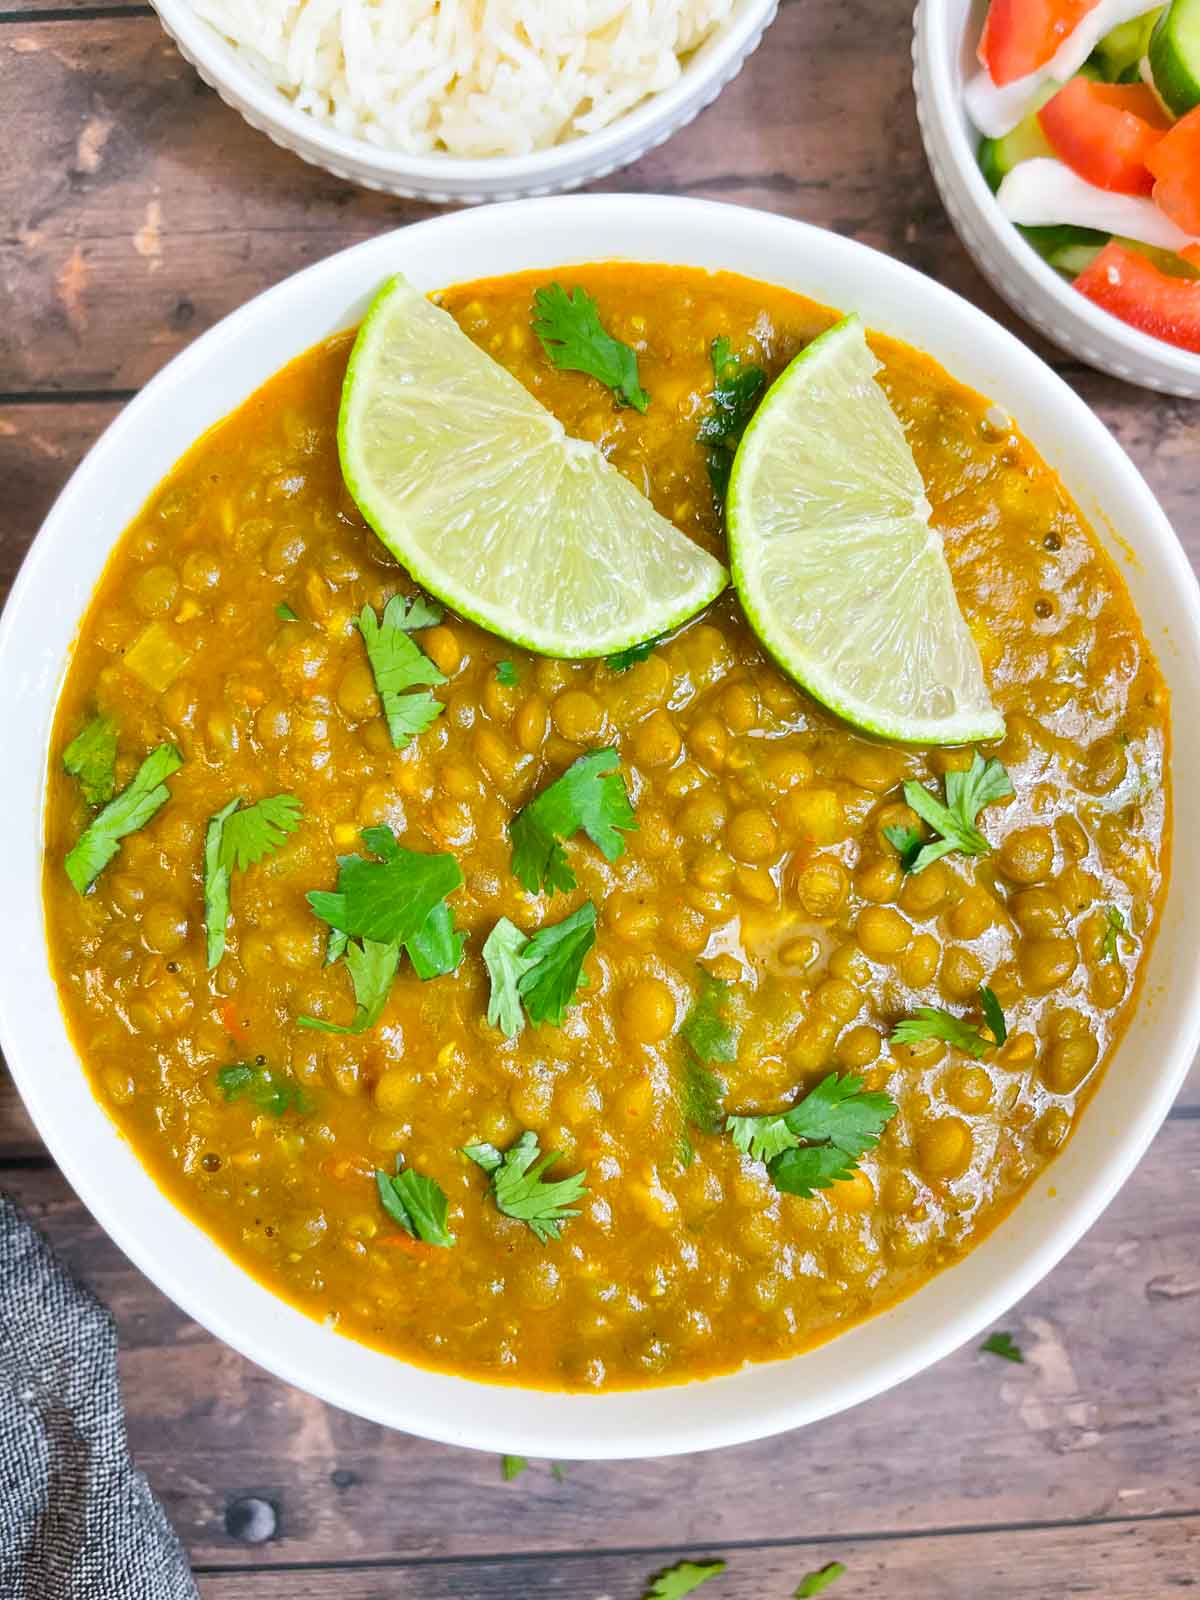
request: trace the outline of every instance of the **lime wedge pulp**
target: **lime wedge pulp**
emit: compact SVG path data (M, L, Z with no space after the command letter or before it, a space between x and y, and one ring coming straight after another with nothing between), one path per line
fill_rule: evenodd
M678 626L714 598L729 580L723 567L671 524L590 442L569 438L559 421L506 370L471 342L451 317L397 275L379 291L356 338L343 387L338 430L341 465L348 489L372 529L418 582L461 615L534 652L561 657L605 656Z
M733 580L748 619L763 644L785 671L834 712L866 732L901 742L951 744L997 739L1005 724L991 704L977 646L959 610L940 535L930 526L930 506L903 429L874 376L880 368L857 317L850 315L805 347L773 384L742 439L731 476L727 507Z

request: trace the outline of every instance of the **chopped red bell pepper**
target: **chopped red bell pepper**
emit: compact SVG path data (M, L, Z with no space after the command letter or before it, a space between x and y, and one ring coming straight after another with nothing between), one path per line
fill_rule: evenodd
M1097 4L1099 0L991 0L978 51L979 58L995 85L999 87L1022 78L1046 65L1082 18Z
M1147 157L1147 166L1154 179L1153 198L1160 209L1188 234L1200 236L1200 106L1188 113L1157 142Z
M1065 85L1038 113L1040 126L1057 155L1082 178L1102 189L1132 195L1150 195L1154 181L1146 164L1151 152L1164 138L1171 121L1152 90L1145 84L1108 84L1077 76Z
M1143 255L1112 240L1074 281L1075 288L1119 319L1161 340L1200 354L1200 280L1167 275Z

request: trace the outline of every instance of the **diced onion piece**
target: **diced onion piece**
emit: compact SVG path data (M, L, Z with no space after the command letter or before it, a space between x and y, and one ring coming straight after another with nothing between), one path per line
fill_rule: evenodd
M124 666L150 689L160 693L167 688L190 658L190 653L180 645L160 620L149 624L122 658Z
M1151 200L1102 190L1081 178L1063 163L1044 157L1019 163L1004 179L996 196L1001 209L1012 222L1027 226L1077 225L1175 252L1200 242L1175 225Z
M1028 112L1039 87L1049 79L1064 84L1079 70L1101 39L1114 28L1143 14L1148 8L1145 0L1099 0L1098 4L1088 12L1043 68L1002 87L996 87L985 68L973 75L966 85L965 102L968 115L975 128L988 137L999 138L1013 129Z

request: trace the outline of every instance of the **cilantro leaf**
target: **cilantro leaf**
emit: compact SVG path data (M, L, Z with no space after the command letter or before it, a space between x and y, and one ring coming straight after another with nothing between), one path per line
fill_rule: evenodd
M1101 956L1103 960L1114 961L1118 959L1120 939L1124 938L1132 942L1131 936L1127 933L1125 916L1118 907L1111 905L1105 908L1106 927L1101 946Z
M505 686L513 686L519 682L519 674L515 663L509 659L498 661L495 671L496 681Z
M245 1098L262 1111L279 1118L289 1111L304 1113L311 1109L311 1104L299 1085L289 1078L258 1063L240 1063L220 1069L216 1075L216 1081L227 1102L231 1103Z
M600 749L583 755L517 814L510 825L513 872L530 893L565 891L575 888L576 879L560 843L582 829L610 863L622 856L625 846L620 830L629 831L637 827L615 749Z
M102 714L91 720L65 748L62 759L65 771L78 779L85 799L89 805L100 806L111 800L115 791L115 767L117 748L117 732L115 722Z
M397 943L386 943L364 938L361 943L349 942L345 950L345 960L354 987L356 1011L349 1025L335 1024L309 1015L296 1018L299 1026L322 1032L341 1035L362 1033L375 1025L381 1016L397 970L401 946Z
M737 1054L737 1034L724 1018L724 1009L728 996L728 986L702 970L700 994L680 1030L683 1047L683 1064L679 1095L682 1128L677 1151L684 1167L689 1167L695 1153L688 1129L694 1127L705 1133L720 1132L722 1104L727 1085L710 1064L715 1061L733 1062Z
M174 745L163 743L145 758L131 783L95 817L65 859L66 873L79 894L85 894L102 870L117 854L121 839L145 826L166 801L171 793L164 782L183 765L183 757Z
M702 1062L733 1062L737 1056L737 1033L724 1018L724 1010L728 997L728 986L701 969L701 988L696 1002L686 1018L680 1035L692 1051Z
M614 672L623 673L635 665L647 659L667 635L658 635L614 653L605 658L607 666Z
M349 938L399 946L417 938L437 904L464 882L461 871L453 855L406 851L398 845L389 827L374 827L362 831L363 843L383 860L371 861L357 855L340 857L336 891L310 891L306 898L315 915Z
M403 1167L402 1157L396 1156L396 1172L391 1175L376 1168L375 1175L378 1194L384 1210L393 1221L412 1237L428 1244L444 1248L453 1247L457 1238L447 1227L448 1199L435 1180Z
M707 446L706 463L711 485L718 499L724 502L736 449L766 384L765 372L756 366L743 366L741 357L733 353L729 339L722 335L713 341L710 351L714 380L710 410L701 421L696 437L699 442Z
M997 1046L1002 1046L1007 1040L1008 1032L1003 1010L993 990L988 985L981 985L979 991L980 1003L984 1018Z
M835 1561L818 1570L813 1571L805 1575L795 1592L794 1600L808 1600L823 1593L831 1584L844 1575L847 1569L843 1563Z
M602 325L595 300L580 286L569 292L556 282L534 293L535 316L530 323L551 363L560 370L579 371L595 378L611 390L618 404L628 404L644 414L649 407L649 397L640 386L636 353L631 348L608 333Z
M387 604L380 620L371 606L365 606L357 619L395 749L402 749L418 734L424 731L445 708L426 688L418 693L406 693L420 686L438 686L448 680L409 636L410 631L439 623L443 612L420 596L409 599L396 595Z
M529 938L507 918L502 918L491 931L481 950L491 985L487 1016L488 1024L501 1030L508 1039L519 1034L524 1025L519 985L522 978L534 964L528 953Z
M1009 1333L1002 1330L990 1335L979 1348L982 1353L990 1353L1012 1362L1024 1364L1024 1354Z
M204 891L207 961L209 971L217 966L224 955L230 908L230 886L233 869L244 870L284 843L299 825L302 812L300 802L291 795L282 794L263 799L244 808L240 795L210 818L206 833L204 861Z
M455 930L451 907L444 900L433 908L419 932L404 945L405 949L419 978L423 981L450 974L461 964L466 938L465 932Z
M286 603L279 603L275 609L275 614L279 620L288 621L299 621L300 619L296 612Z
M976 750L968 771L952 771L945 775L945 805L918 781L906 781L903 790L907 804L921 816L940 837L922 848L909 858L911 851L902 848L890 831L888 836L900 851L906 871L918 872L950 852L957 850L970 855L980 856L989 853L992 847L975 823L983 806L1013 793L1013 786L1005 768L994 758L985 761ZM907 840L912 830L903 830Z
M976 1059L981 1059L997 1042L985 1035L974 1025L966 1022L941 1008L924 1006L917 1008L913 1016L898 1023L890 1036L890 1042L897 1044L913 1044L929 1039L941 1040L969 1054Z
M899 826L885 826L883 830L884 835L897 851L903 871L907 873L914 870L915 863L923 845L922 835L917 829Z
M518 989L530 1020L536 1024L547 1023L561 1027L567 1010L580 990L588 985L582 970L585 957L595 943L596 913L594 904L588 901L573 914L557 924L542 927L531 938L521 954L528 964L518 980Z
M788 1112L758 1116L729 1117L725 1125L739 1151L765 1163L777 1189L805 1197L853 1174L860 1156L876 1146L884 1128L899 1109L886 1093L864 1091L861 1077L850 1074L840 1077L834 1071Z
M557 1150L540 1157L537 1133L526 1131L503 1155L491 1144L465 1146L463 1153L490 1175L492 1195L500 1212L526 1223L542 1244L561 1238L561 1222L579 1214L574 1203L587 1193L585 1184L586 1170L556 1182L547 1181L542 1175L559 1157Z
M517 1455L502 1455L501 1460L501 1472L504 1483L516 1480L530 1465L525 1457Z
M719 1560L709 1563L699 1564L684 1560L655 1577L643 1600L682 1600L702 1584L722 1573L725 1569L726 1562Z

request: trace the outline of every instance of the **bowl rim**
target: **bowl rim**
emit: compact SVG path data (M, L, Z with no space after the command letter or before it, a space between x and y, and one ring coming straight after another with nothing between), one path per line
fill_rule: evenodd
M1116 346L1140 373L1147 363L1192 385L1200 380L1200 355L1158 339L1106 311L1072 289L1071 285L1033 250L1003 213L982 175L968 133L969 122L952 63L957 55L957 42L965 33L980 0L917 0L914 51L923 106L936 120L963 199L967 200L987 242L1000 252L1006 265L1023 277L1026 287L1048 301L1059 314L1073 321L1092 338Z
M1166 1035L1135 1083L1121 1075L1132 1104L1103 1128L1095 1098L1075 1137L999 1228L912 1295L808 1353L703 1381L703 1407L693 1383L595 1395L503 1387L426 1370L342 1338L263 1288L158 1189L95 1099L70 1044L49 975L40 897L41 835L47 732L65 665L62 651L43 642L52 611L66 650L91 595L95 577L61 570L58 547L86 540L89 515L99 530L95 558L101 567L130 519L110 508L104 489L132 476L135 507L164 475L146 455L160 407L169 433L185 403L225 415L263 380L228 373L234 352L279 366L275 342L297 354L324 336L327 301L337 306L333 326L349 326L387 272L431 273L430 261L461 261L471 248L533 266L613 259L718 267L787 259L787 272L757 272L764 280L841 289L840 304L893 306L897 329L922 315L936 331L934 359L954 348L972 372L994 372L1018 393L1040 386L1057 421L1066 419L1117 498L1126 498L1180 613L1174 649L1184 652L1189 682L1200 684L1200 588L1164 514L1134 466L1083 401L1015 336L937 282L859 243L788 218L690 198L606 194L522 201L434 218L360 244L296 273L233 312L169 362L112 423L73 473L22 565L0 623L0 697L8 713L11 783L0 791L0 825L15 845L12 915L0 924L0 1034L14 1079L41 1137L88 1209L131 1260L186 1313L248 1358L309 1394L374 1421L448 1443L552 1458L601 1459L659 1456L744 1442L823 1418L872 1397L937 1361L993 1323L1061 1258L1112 1199L1160 1126L1200 1044L1200 941L1186 940L1173 958L1171 1006L1151 1024ZM1163 923L1192 902L1181 890L1164 906ZM1030 1243L1016 1251L1013 1217L1027 1219ZM25 861L22 840L33 838L35 861ZM69 1076L45 1070L56 1054ZM35 766L21 753L36 744Z
M375 177L409 181L435 193L440 185L452 185L451 198L469 198L464 191L476 184L485 193L513 184L540 185L582 181L579 171L611 170L627 159L627 150L648 143L692 109L694 98L747 53L757 35L773 18L779 0L737 0L738 8L690 56L678 78L664 90L654 92L606 127L553 146L521 155L468 158L446 154L412 155L342 133L295 106L185 0L149 0L167 32L206 80L234 97L233 104L287 137L286 143L310 160L343 164L334 170L368 171Z

